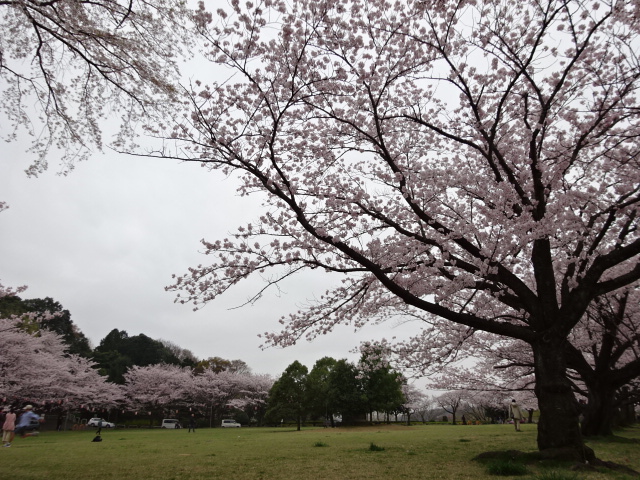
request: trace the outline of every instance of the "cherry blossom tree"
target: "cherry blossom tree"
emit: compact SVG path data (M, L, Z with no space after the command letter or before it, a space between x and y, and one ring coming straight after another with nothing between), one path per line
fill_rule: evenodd
M176 92L171 80L177 78L177 60L183 53L188 42L186 23L188 10L183 0L55 0L42 2L29 0L0 0L0 95L3 113L10 123L3 122L3 138L13 141L22 127L33 137L31 152L36 156L28 173L36 174L47 168L47 158L57 149L61 154L65 171L71 169L76 161L86 157L93 146L102 147L103 138L100 122L109 112L117 112L122 122L122 133L127 133L132 125L159 99Z
M415 414L419 416L422 422L425 423L431 421L435 421L438 411L439 407L437 402L434 396L425 396L422 402L419 403L414 410Z
M582 432L586 435L611 435L617 410L638 402L640 395L637 386L640 376L640 291L637 287L599 297L589 308L585 316L571 335L571 343L569 349L569 365L577 373L576 387L585 387L580 391L588 400L583 412Z
M203 412L208 412L210 416L210 422L213 426L214 418L219 420L224 414L234 409L240 409L250 413L253 408L253 413L264 411L267 397L273 381L269 376L223 371L218 372L209 369L195 375L194 382L194 387L191 397L194 406Z
M211 261L177 278L172 288L180 291L179 300L201 306L247 277L270 270L266 288L304 269L339 273L342 283L284 321L283 331L266 335L267 344L287 345L328 332L339 322L359 326L412 309L418 318L430 315L445 328L456 325L523 341L533 349L535 390L541 413L538 429L538 448L557 449L584 461L594 454L582 441L567 366L565 341L595 298L634 283L640 278L640 239L636 228L640 187L637 35L640 24L637 1L525 0L512 5L499 0L444 2L432 0L267 1L251 4L233 3L230 11L219 10L216 20L202 2L196 18L209 61L231 71L228 81L206 84L195 82L170 132L152 124L149 131L178 143L175 151L160 153L241 177L240 194L263 193L265 214L227 239L203 242Z
M72 320L70 312L62 307L60 303L49 297L42 299L23 299L16 295L0 297L0 316L15 315L20 315L20 313L30 313L47 312L53 314L46 322L41 324L41 327L52 331L61 335L65 344L67 344L69 353L75 353L89 358L92 350L89 341Z
M503 393L491 392L473 392L469 399L465 409L465 413L470 419L486 423L493 423L499 419L505 419L508 415L508 405L512 397L508 396ZM520 403L524 406L528 406L528 404Z
M194 389L194 379L190 368L166 364L157 364L148 366L133 366L124 374L125 380L124 390L132 409L146 409L150 411L167 411L188 405L192 397Z
M122 406L125 402L125 394L120 386L109 382L99 374L93 362L79 355L68 355L63 370L56 375L61 393L56 397L48 399L66 410L81 408L92 410L107 410Z
M599 297L592 303L581 320L572 331L565 346L569 370L568 375L575 393L587 401L579 408L583 417L581 424L582 433L586 436L611 434L618 411L638 401L636 382L640 377L640 330L638 310L638 288L632 288ZM529 345L521 341L496 337L491 334L476 332L451 355L457 361L447 363L437 362L434 357L440 350L426 345L409 353L404 351L410 346L403 343L395 355L400 355L404 366L413 360L422 374L430 374L433 388L467 389L482 392L514 392L519 399L528 405L535 405L535 400L528 397L535 387L533 354ZM385 345L386 350L391 350L391 346ZM448 338L444 331L442 337Z
M228 401L227 405L231 408L244 411L250 419L255 419L259 425L266 412L269 392L273 386L274 380L271 376L266 374L236 373L240 380L237 396Z
M274 381L267 375L258 375L223 371L218 373L210 370L200 373L188 367L166 364L158 364L146 366L134 366L125 375L124 391L130 408L165 412L188 408L192 411L196 409L202 413L210 412L219 416L228 409L238 409L253 413L264 408L269 390Z
M464 407L466 399L469 397L468 392L459 390L457 391L452 391L446 392L436 397L436 400L441 408L452 416L452 424L456 426L456 415L459 410Z
M60 372L64 372L64 346L56 334L46 331L38 332L34 334L21 330L16 319L2 319L0 326L2 331L1 342L0 389L2 397L11 398L31 398L35 395L38 400L50 399L58 392L60 387L58 383Z
M535 404L535 378L533 358L530 346L523 342L511 340L494 339L494 343L486 346L492 349L482 356L476 358L469 364L450 365L433 377L431 385L440 388L447 388L464 389L474 392L499 392L517 396L519 400L527 399L527 403Z
M408 426L410 424L411 415L419 410L425 403L427 397L425 393L414 385L406 383L402 385L402 393L405 400L402 406L402 409L406 416Z
M99 375L93 362L81 356L68 353L68 347L60 335L43 328L29 328L33 325L39 325L47 321L50 317L48 313L27 314L0 319L0 397L9 402L32 402L40 404L54 404L66 409L83 407L92 408L111 408L121 403L124 398L118 386L108 383L105 378ZM0 285L0 295L15 295L20 289L10 289Z

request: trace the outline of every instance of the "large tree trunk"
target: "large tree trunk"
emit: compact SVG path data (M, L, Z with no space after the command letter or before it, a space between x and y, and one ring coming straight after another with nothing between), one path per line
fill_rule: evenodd
M588 402L583 412L583 420L581 426L581 431L584 436L605 436L612 435L612 426L614 418L614 403L615 389L609 388L599 385L587 385L589 393Z
M580 431L578 407L566 374L566 363L562 346L563 339L544 338L532 345L534 357L536 384L535 389L540 411L537 444L542 454L554 458L564 458L585 462L594 459L593 451L584 445Z

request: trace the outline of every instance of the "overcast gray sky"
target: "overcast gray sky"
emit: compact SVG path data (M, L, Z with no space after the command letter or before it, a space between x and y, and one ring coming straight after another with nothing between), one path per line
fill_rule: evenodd
M142 333L153 338L170 340L201 358L214 356L245 361L255 373L279 374L295 359L310 367L324 355L356 361L358 356L350 351L362 340L401 335L418 327L385 325L356 332L347 326L311 343L303 342L293 348L260 350L258 334L278 329L278 320L315 294L322 294L329 284L328 273L311 272L284 285L281 295L274 291L252 306L235 309L262 285L259 279L237 287L196 313L191 306L173 303L175 294L163 289L172 282L171 275L184 273L188 268L208 260L201 252L200 238L212 240L223 238L236 227L258 216L260 210L254 199L238 197L235 182L193 164L183 164L170 160L154 160L111 153L97 154L66 177L56 175L56 165L38 178L28 178L24 172L29 162L25 141L3 145L0 163L0 199L11 207L0 214L0 281L6 286L29 285L22 298L52 297L70 311L74 321L95 346L113 328L126 330L130 336Z

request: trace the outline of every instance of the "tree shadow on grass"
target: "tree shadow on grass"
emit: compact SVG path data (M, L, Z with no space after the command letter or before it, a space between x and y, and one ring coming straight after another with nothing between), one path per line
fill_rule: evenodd
M600 443L623 444L640 444L640 439L635 438L631 438L613 435L608 436L598 436L586 437L583 439L587 442L591 441Z
M588 461L582 461L575 458L575 451L562 449L551 449L547 450L534 452L522 452L517 450L491 451L482 453L473 458L473 460L485 465L495 461L512 462L527 465L534 465L545 467L562 468L573 471L598 471L599 468L604 468L633 476L640 477L640 473L624 465L598 459L594 456Z

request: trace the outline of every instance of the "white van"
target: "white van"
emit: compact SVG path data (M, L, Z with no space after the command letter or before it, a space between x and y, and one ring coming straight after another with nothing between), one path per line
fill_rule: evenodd
M173 429L177 429L182 428L179 422L179 420L175 419L163 419L162 421L161 428Z
M232 419L223 419L221 425L221 427L226 428L239 428L241 427L240 423L239 423Z

